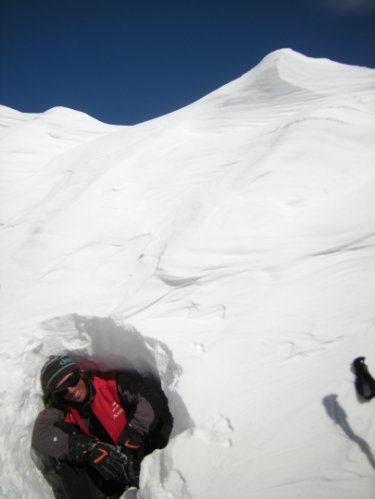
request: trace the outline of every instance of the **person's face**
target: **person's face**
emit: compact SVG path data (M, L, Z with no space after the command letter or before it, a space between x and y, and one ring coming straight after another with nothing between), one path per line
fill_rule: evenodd
M67 393L62 397L68 401L77 402L82 402L85 400L87 393L87 387L85 382L80 375L78 382L73 386L67 386ZM74 373L69 373L60 380L56 385L55 390L57 390L63 386L67 381L69 385L69 380L74 379Z

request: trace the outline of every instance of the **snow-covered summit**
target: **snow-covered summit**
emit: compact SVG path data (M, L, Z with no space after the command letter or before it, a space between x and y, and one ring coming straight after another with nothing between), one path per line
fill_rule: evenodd
M375 173L374 169L375 71L307 57L286 49L268 55L256 68L191 105L160 118L131 127L109 126L75 111L59 108L30 116L0 106L0 151L1 351L2 367L0 424L4 441L0 451L1 495L8 498L51 498L51 493L29 457L30 428L41 403L37 374L45 356L62 349L118 367L128 355L140 368L158 371L175 417L175 428L169 447L144 461L139 499L244 499L251 496L257 499L371 499L374 491L374 405L357 403L350 366L353 358L364 353L375 372L374 339Z
M285 89L290 85L290 91L305 90L319 94L327 94L334 95L363 87L370 87L374 85L374 77L372 69L347 65L326 59L316 59L305 56L290 49L281 49L267 55L256 67L246 73L241 77L215 91L212 95L224 93L228 94L247 91L249 94L261 90L270 97L276 96L280 93L280 87Z

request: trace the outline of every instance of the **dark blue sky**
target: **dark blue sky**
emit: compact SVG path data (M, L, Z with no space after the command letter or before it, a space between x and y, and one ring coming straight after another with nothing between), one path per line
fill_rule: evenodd
M42 112L54 106L64 106L83 111L104 122L116 124L135 124L172 111L190 103L247 72L272 50L288 47L312 57L325 57L345 63L375 68L375 0L0 0L0 103L25 112Z

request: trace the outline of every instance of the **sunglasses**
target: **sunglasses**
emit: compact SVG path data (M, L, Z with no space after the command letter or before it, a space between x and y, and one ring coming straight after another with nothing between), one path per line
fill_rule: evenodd
M53 395L62 396L62 397L68 394L69 388L72 388L76 386L80 380L81 379L81 375L79 370L74 370L72 376L71 376L63 383L59 386L53 391Z

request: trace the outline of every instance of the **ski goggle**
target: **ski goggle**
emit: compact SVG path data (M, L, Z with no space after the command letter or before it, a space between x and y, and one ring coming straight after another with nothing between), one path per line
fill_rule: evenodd
M68 394L69 388L72 388L76 386L80 380L81 379L81 375L79 370L75 370L71 376L63 383L59 386L53 390L52 394L55 395L60 396L64 396Z

